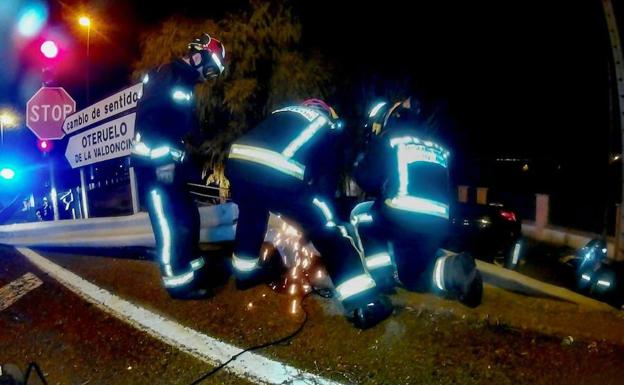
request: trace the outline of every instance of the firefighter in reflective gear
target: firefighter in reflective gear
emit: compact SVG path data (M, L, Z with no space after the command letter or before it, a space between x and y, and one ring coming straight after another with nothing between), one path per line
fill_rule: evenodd
M138 104L135 142L132 152L132 162L136 168L142 195L147 205L150 219L154 233L164 286L174 298L201 298L209 293L204 287L205 261L198 250L200 223L198 208L190 194L187 183L200 181L200 174L186 154L186 141L197 134L198 126L195 116L193 90L196 84L218 77L224 70L225 49L221 43L207 34L203 34L188 45L188 52L184 57L150 71L143 78L143 94Z
M449 151L426 136L426 124L421 114L419 105L408 99L394 104L378 103L370 112L367 127L369 134L366 151L356 161L354 177L359 186L375 200L359 204L352 211L351 220L358 232L367 267L380 288L391 291L397 278L408 289L418 291L433 290L458 299L469 307L480 304L482 293L482 281L473 259L467 254L450 256L438 251L448 233L449 207Z
M297 223L319 252L336 288L337 297L343 305L348 318L359 328L370 327L389 316L392 311L389 301L378 292L374 281L364 267L355 239L348 223L341 223L336 219L333 209L339 181L342 129L335 111L323 101L316 99L309 99L298 105L289 106L275 111L266 119L231 146L226 172L231 184L232 199L239 207L235 246L232 263L238 286L244 288L261 280L264 270L259 261L260 250L265 235L270 211Z

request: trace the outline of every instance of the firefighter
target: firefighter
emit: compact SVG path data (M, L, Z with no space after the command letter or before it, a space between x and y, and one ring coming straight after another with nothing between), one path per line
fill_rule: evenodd
M309 99L298 105L289 106L277 110L231 146L226 170L226 174L231 183L232 199L240 207L232 264L238 287L244 289L262 281L267 269L262 266L259 256L262 243L265 235L270 211L280 215L287 221L295 222L303 231L304 236L311 241L319 252L336 288L337 296L345 310L347 318L360 328L371 327L391 314L392 308L386 297L380 294L374 281L363 266L362 259L349 224L337 220L334 210L341 168L343 131L335 111L323 101L318 99Z
M394 104L379 103L370 112L367 127L367 145L365 151L357 159L354 171L354 179L367 195L375 199L360 204L352 210L351 222L357 228L367 267L382 290L391 292L397 279L407 289L417 291L433 290L457 299L469 306L477 306L482 300L482 280L472 257L465 253L449 256L439 250L448 233L449 209L449 151L428 136L426 123L420 110L420 105L408 99Z
M181 58L160 66L146 74L143 79L143 94L139 102L136 119L136 133L132 161L136 168L140 186L147 203L150 220L154 232L162 277L165 287L172 297L184 299L203 298L209 294L203 277L206 271L206 261L198 250L200 221L198 209L188 189L187 183L200 181L200 173L188 156L186 149L190 138L198 133L198 125L194 108L193 90L196 84L215 79L224 73L225 50L221 42L205 33L188 44L188 53Z

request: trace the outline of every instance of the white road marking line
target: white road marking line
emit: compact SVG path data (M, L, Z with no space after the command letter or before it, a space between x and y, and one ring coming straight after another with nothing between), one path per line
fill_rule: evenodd
M201 333L125 300L91 283L45 258L32 250L21 247L16 249L36 266L76 294L105 311L160 340L192 355L214 366L221 364L242 350L217 339ZM269 384L314 385L340 385L340 383L330 380L265 357L255 353L247 352L224 368L231 373L256 383Z
M29 272L18 279L0 288L0 311L4 310L16 302L29 292L40 286L43 282L35 275Z

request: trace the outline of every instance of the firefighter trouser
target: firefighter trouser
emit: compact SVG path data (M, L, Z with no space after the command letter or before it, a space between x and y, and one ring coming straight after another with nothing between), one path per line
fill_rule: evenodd
M432 218L430 223L427 227L427 219L395 209L383 206L377 202L365 202L356 206L351 212L351 222L356 228L362 248L367 268L380 286L388 286L397 275L403 285L409 290L422 291L428 290L431 285L432 272L436 258L436 252L442 244L446 234L446 225L437 218Z
M379 295L374 281L364 267L362 258L348 225L335 222L331 200L316 195L304 188L293 188L281 189L279 185L268 186L256 183L248 178L238 178L235 171L230 169L228 173L232 188L232 198L239 208L234 254L232 263L235 275L240 279L244 279L253 274L258 269L260 250L266 233L269 212L276 213L298 224L301 228L306 239L312 242L321 255L324 264L336 288L337 295L347 312L376 300ZM256 179L262 179L263 175L256 175ZM245 166L239 164L238 168Z
M147 205L150 219L156 242L157 253L164 285L171 292L183 293L199 287L202 283L203 269L206 262L199 251L200 216L197 206L189 191L187 183L196 181L189 178L188 167L182 164L171 163L173 170L172 180L164 181L156 175L164 171L156 167L139 167L137 171L144 201Z

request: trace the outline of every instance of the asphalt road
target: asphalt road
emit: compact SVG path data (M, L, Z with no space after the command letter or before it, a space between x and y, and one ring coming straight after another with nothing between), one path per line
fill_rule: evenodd
M429 294L417 294L400 291L392 297L397 309L390 319L370 330L358 331L346 322L335 300L311 296L302 304L308 313L308 320L301 333L288 343L269 347L256 353L332 381L360 384L619 384L624 376L624 317L621 312L589 310L574 304L542 298L531 298L486 286L483 306L473 310ZM0 254L0 363L13 363L23 368L30 362L38 362L50 384L188 384L214 366L179 349L174 343L164 342L94 306L44 273L12 248L2 247ZM65 252L37 251L40 255L98 286L140 307L200 333L241 348L275 340L296 330L305 318L298 295L275 292L267 286L259 286L246 291L237 291L231 281L219 289L212 298L200 301L171 300L161 286L157 266L148 259L139 260L141 250L130 250L120 258L99 252L72 254ZM238 384L249 383L238 374L224 369L203 383L210 384ZM2 293L19 292L19 287L7 286L20 280L28 272L43 281L37 288L33 282L20 286L25 292L22 297L8 296L3 310Z

